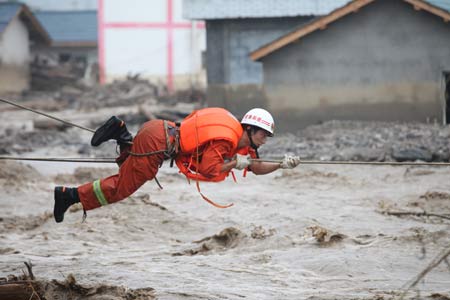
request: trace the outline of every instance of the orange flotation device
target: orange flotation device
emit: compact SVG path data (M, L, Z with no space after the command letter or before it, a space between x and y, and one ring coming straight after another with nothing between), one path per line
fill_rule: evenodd
M180 171L189 179L204 181L211 181L216 182L224 180L227 176L229 172L225 172L215 177L207 177L196 172L196 166L198 163L199 154L200 149L208 143L217 140L225 140L230 142L232 146L230 156L234 155L236 151L238 143L243 133L242 127L239 121L229 112L222 108L206 108L193 112L182 121L180 127L180 152L175 161Z

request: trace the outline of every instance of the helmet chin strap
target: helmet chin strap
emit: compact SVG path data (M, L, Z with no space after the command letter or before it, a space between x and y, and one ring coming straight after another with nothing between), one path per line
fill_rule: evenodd
M255 150L257 158L261 158L259 156L258 150L258 146L256 146L256 143L255 145L252 139L252 133L251 135L252 128L249 126L246 130L248 137L250 141L250 146Z

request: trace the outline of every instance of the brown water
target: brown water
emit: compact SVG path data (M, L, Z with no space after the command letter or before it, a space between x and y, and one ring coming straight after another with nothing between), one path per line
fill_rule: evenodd
M43 280L63 280L70 274L83 286L107 285L134 289L151 288L158 299L392 299L397 291L428 265L432 258L448 244L450 239L450 221L441 218L408 216L399 217L386 215L382 211L423 211L450 214L449 169L423 167L319 166L301 165L294 170L280 171L264 176L247 175L244 179L237 173L238 184L229 179L220 184L201 184L202 192L218 203L234 202L234 207L219 210L200 199L194 184L190 185L173 169L163 166L158 177L164 189L160 191L154 182L149 182L130 198L119 203L88 212L87 221L81 224L82 211L78 208L67 214L64 223L56 224L51 216L54 184L77 184L114 172L114 169L85 168L74 172L61 164L33 164L41 173L11 162L0 166L0 278L10 274L21 274L24 261L32 261L35 276ZM418 291L421 298L450 297L450 272L446 263L434 268L406 297L416 298Z

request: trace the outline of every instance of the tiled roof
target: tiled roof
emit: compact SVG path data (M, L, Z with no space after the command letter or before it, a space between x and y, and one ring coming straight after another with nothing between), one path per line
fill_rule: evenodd
M7 28L8 24L12 21L15 16L19 16L24 23L28 30L30 38L37 41L42 41L47 44L51 43L50 42L50 38L48 34L45 30L42 25L32 13L26 5L17 2L3 1L0 0L0 35Z
M38 19L50 35L52 42L56 44L65 43L97 43L97 11L36 11L34 13Z
M303 16L319 16L328 14L334 10L347 4L350 0L281 0L279 1L269 0L183 0L183 16L188 19L196 19L200 20L217 19L244 18L286 17ZM439 8L450 11L450 0L427 0L425 1Z
M21 4L15 3L1 3L0 1L0 33L2 32L11 21L16 14L17 14L21 7Z
M351 0L281 0L279 1L269 0L183 0L183 16L188 19L197 19L201 20L212 19L247 18L281 17L296 16L310 16L325 15L338 8L347 4Z

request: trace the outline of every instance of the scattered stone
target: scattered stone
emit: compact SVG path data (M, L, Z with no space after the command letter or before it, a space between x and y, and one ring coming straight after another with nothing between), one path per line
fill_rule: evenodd
M270 140L259 150L261 157L281 158L285 154L299 155L303 160L368 161L415 161L419 160L429 162L433 161L440 162L448 162L450 158L449 126L420 123L346 121L330 121L317 125L312 125L300 131L296 134L279 134Z
M261 226L257 226L252 230L251 235L251 237L254 239L265 239L275 234L276 230L272 228L268 230L265 229Z
M412 147L414 148L404 149L394 149L392 155L392 156L396 161L400 162L409 161L413 161L417 160L429 162L432 161L433 156L428 150L417 148L419 147Z

